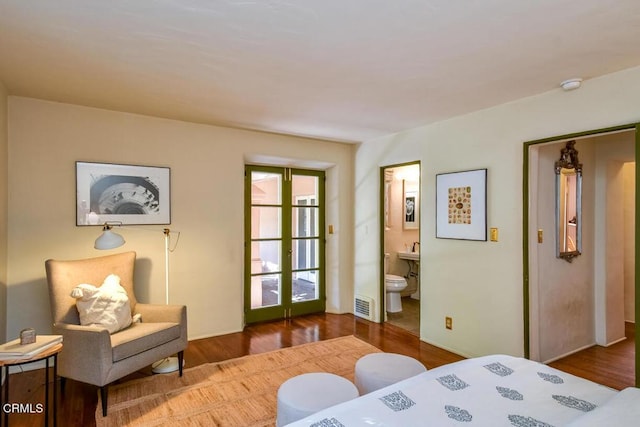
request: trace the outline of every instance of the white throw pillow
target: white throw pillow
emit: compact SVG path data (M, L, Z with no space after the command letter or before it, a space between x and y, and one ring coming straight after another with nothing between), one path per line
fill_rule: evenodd
M112 274L107 277L102 285L98 288L90 284L81 284L75 287L71 293L71 297L76 298L76 306L79 313L81 326L101 326L113 333L129 326L132 322L130 303L126 291L120 284L120 278L116 275Z

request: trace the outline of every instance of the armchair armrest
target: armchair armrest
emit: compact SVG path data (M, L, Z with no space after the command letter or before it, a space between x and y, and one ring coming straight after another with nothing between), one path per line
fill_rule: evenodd
M135 312L141 314L142 318L142 322L172 322L186 325L186 306L180 305L147 304L143 303L138 303L135 307Z
M108 330L100 327L84 326L59 322L53 325L53 332L63 336L63 349L64 357L59 358L59 375L100 386L104 385L103 381L106 380L107 374L112 365L112 351L110 335ZM92 349L91 353L86 353L88 348Z
M147 322L151 323L156 322L169 322L178 323L180 326L180 341L182 342L182 346L181 350L185 348L188 342L187 319L187 308L183 305L170 305L150 304L138 303L135 307L135 312L141 314L142 319L140 320L144 323Z

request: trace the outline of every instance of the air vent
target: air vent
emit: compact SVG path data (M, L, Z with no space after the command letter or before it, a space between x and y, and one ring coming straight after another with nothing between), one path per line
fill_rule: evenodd
M354 314L359 317L364 318L368 320L372 320L373 310L373 299L360 295L356 295L354 305Z

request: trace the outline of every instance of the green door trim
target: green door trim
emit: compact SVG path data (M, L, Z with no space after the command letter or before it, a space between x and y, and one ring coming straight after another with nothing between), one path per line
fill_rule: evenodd
M316 312L324 312L326 305L325 248L326 244L325 227L325 171L287 168L271 166L251 165L245 165L244 234L244 324L269 320L278 319ZM318 224L317 237L313 238L318 240L318 268L292 269L293 242L303 239L292 236L292 209L297 206L292 202L292 188L291 181L293 175L300 176L314 176L318 178L318 201L311 207L318 207ZM281 265L281 304L277 305L257 308L251 308L251 280L252 276L251 267L251 241L268 241L281 240L280 254ZM251 239L252 183L251 172L262 172L276 174L281 176L281 204L272 206L281 208L281 238ZM311 300L292 302L292 273L303 271L317 271L318 298Z
M544 143L597 135L620 131L631 130L635 129L635 147L636 157L640 150L640 122L593 130L550 137L542 139L524 142L523 149L523 251L523 313L524 335L524 354L526 358L530 358L530 330L529 285L529 183L529 150L531 146ZM635 315L636 319L640 318L640 263L637 263L638 255L636 251L635 276ZM635 379L636 387L640 386L640 337L640 328L635 328ZM635 223L640 225L640 198L636 193L635 204ZM635 248L640 247L640 227L635 227ZM636 167L635 184L637 189L640 184L640 173Z

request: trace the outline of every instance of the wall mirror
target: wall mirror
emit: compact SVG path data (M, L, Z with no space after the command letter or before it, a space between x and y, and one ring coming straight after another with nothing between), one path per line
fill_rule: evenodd
M581 208L582 190L582 165L578 159L578 152L575 148L575 140L567 142L565 147L561 150L560 159L554 163L556 179L556 237L557 241L556 248L556 256L570 262L582 252L582 212Z

